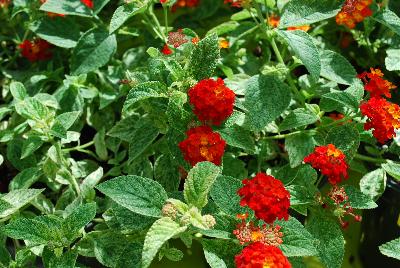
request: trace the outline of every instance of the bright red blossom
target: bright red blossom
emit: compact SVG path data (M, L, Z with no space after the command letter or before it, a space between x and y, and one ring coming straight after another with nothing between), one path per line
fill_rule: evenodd
M190 8L197 7L199 5L200 1L201 0L177 0L175 4L173 5L172 10L174 12L179 8L186 8L184 7Z
M161 52L165 55L169 55L173 53L173 51L171 49L168 45L169 44L165 44L161 50Z
M390 102L383 98L379 97L374 97L366 102L362 103L360 107L362 114L368 117L368 119L363 128L367 130L373 129L373 134L376 139L382 144L396 136L395 129L400 128L400 107L396 104Z
M221 137L219 133L213 132L211 128L207 126L200 126L191 129L187 131L187 139L179 143L179 147L183 154L186 161L188 161L194 167L198 162L207 161L211 162L217 165L221 165L223 155L226 143Z
M291 268L291 265L287 258L283 255L282 251L277 247L273 246L269 246L259 242L256 242L244 248L240 254L235 257L236 268Z
M210 79L205 79L199 82L193 87L189 89L188 93L190 101L194 108L194 112L201 122L203 121L211 123L215 125L219 125L232 114L235 100L235 93L227 87L225 86L224 82L220 77L216 80Z
M30 61L32 62L51 59L52 55L50 48L51 46L47 41L40 39L32 41L28 40L26 40L18 46L21 50L21 54Z
M94 5L93 0L81 0L82 3L88 7L88 8L93 9Z
M259 173L252 179L246 179L241 182L245 185L240 189L238 191L238 195L241 197L240 206L247 206L255 212L256 217L265 221L266 223L271 224L277 219L283 219L288 220L289 215L288 210L290 206L290 193L285 188L282 182L269 175L263 173Z
M380 69L378 69L370 68L370 72L365 72L359 75L358 74L358 78L362 79L365 83L364 87L366 91L370 92L371 97L375 97L384 96L390 98L391 98L391 95L390 90L395 88L397 87L390 82L384 79L383 78L383 74Z
M250 7L250 5L252 1L253 0L224 0L224 4L225 4L229 3L232 7L236 7L238 8L242 7L247 8L245 7Z
M340 150L336 148L333 144L329 144L325 146L319 146L315 148L313 153L304 158L304 163L311 163L312 167L319 170L323 175L327 176L330 183L334 185L341 182L343 179L348 179L348 172L347 174L348 167L344 153Z
M370 0L346 0L341 10L336 16L336 21L338 25L344 25L351 29L355 28L356 24L363 21L365 18L371 16L373 13L371 9L369 7L372 3L374 1Z

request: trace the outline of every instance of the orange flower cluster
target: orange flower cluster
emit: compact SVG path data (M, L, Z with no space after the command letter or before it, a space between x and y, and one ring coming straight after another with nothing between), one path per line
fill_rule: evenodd
M361 79L363 80L365 85L364 88L366 91L370 92L371 97L378 97L383 95L384 96L391 99L391 95L390 90L395 88L397 87L390 82L384 79L383 78L383 74L381 70L379 69L370 68L370 72L365 72L357 76Z
M185 160L189 162L194 167L198 162L207 161L211 162L217 165L221 165L226 143L221 137L219 133L214 132L209 126L200 126L198 127L192 128L187 131L187 139L179 143L179 147L183 154Z
M242 253L235 257L235 263L237 268L291 268L291 264L278 247L266 245L259 242L257 242L250 245L243 249Z
M400 109L399 105L390 102L383 98L379 97L373 97L366 102L362 103L360 107L362 114L368 117L368 119L363 128L367 130L373 129L373 135L379 142L383 144L389 140L396 136L395 129L400 128Z
M346 0L340 12L336 16L336 21L338 25L344 25L351 29L355 28L356 24L361 22L367 17L371 16L373 13L369 6L374 2L371 0Z
M274 14L273 14L268 17L268 23L271 27L275 28L279 26L280 21L280 17ZM286 29L290 31L299 30L306 31L306 32L310 30L312 28L308 25L303 25L305 26L297 26L289 27Z
M226 4L230 4L232 7L236 7L239 8L243 7L245 8L250 7L250 5L252 1L253 0L224 0L225 5Z
M384 97L390 98L391 94L390 90L396 88L392 83L384 79L381 70L371 68L369 73L365 72L358 76L360 78L364 81L364 89L370 93L371 98L367 101L361 104L360 108L363 115L367 116L367 121L364 126L365 131L373 129L372 133L379 142L383 144L389 140L396 136L395 128L396 129L400 128L400 109L399 105L388 101Z
M313 168L317 169L324 175L328 177L329 182L333 185L340 183L343 179L347 179L348 175L347 170L348 170L348 166L346 162L346 157L342 151L337 148L332 144L329 144L325 146L319 146L314 149L314 152L304 158L304 163L310 163Z
M50 50L51 46L47 41L40 39L32 41L28 40L26 40L18 46L21 50L21 54L31 62L47 60L51 58L52 54Z

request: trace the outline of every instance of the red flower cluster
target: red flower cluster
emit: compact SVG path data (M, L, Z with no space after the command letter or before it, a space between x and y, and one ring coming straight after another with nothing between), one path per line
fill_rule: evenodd
M233 232L233 233L237 238L242 245L255 242L260 242L264 244L274 246L278 246L283 243L282 237L284 233L280 232L281 227L278 225L274 226L272 225L267 228L265 224L261 227L256 226L252 223L254 222L246 223L244 219L237 227Z
M179 31L173 32L169 32L168 36L168 40L167 43L174 46L174 48L177 48L182 45L188 42L188 39L187 39L185 34L183 33L182 29L177 30Z
M51 58L52 54L50 50L51 45L46 41L41 39L40 39L32 41L28 40L26 40L18 46L21 50L21 54L30 61L33 62L43 60L47 60Z
M175 4L172 7L172 11L174 12L179 8L193 8L198 6L200 2L200 0L177 0ZM164 0L164 3L168 2L168 0Z
M346 0L341 10L336 16L336 21L338 25L344 25L351 29L355 28L356 24L363 21L365 18L371 16L373 12L372 11L369 7L372 3L374 1L370 0Z
M291 268L291 265L280 249L274 246L269 246L259 242L256 242L244 248L242 252L235 257L236 268L240 268Z
M0 0L0 7L7 7L11 2L11 0Z
M362 114L368 117L368 119L363 128L367 130L373 129L373 134L376 139L382 144L396 136L395 129L400 128L400 107L396 104L390 102L383 98L379 97L373 97L366 102L362 103L360 107Z
M390 98L391 98L391 95L390 90L395 88L397 87L390 82L384 79L383 78L383 74L380 69L378 69L370 68L370 73L366 72L362 73L363 74L358 75L358 78L362 79L365 83L364 87L366 91L370 92L371 97L377 97L384 96Z
M187 139L179 143L179 147L183 154L186 161L188 161L194 167L198 162L207 161L211 162L217 165L221 165L223 155L226 143L221 137L219 133L214 132L210 127L206 126L199 126L191 129L187 131Z
M235 100L235 93L227 87L225 86L224 82L220 77L216 81L212 79L205 79L199 82L193 87L189 89L188 94L190 99L190 103L194 106L194 112L200 121L208 122L215 125L219 125L232 114Z
M332 144L329 144L325 146L320 146L316 147L313 153L304 158L304 163L311 163L312 167L319 170L323 175L327 176L330 183L334 185L341 182L343 179L348 179L347 169L348 171L348 165L347 165L344 153Z
M94 4L93 0L81 0L82 3L88 7L88 8L93 9L94 5Z
M169 55L173 53L172 49L167 45L169 44L165 44L161 50L161 52L165 55Z
M285 188L282 182L269 175L262 173L258 173L252 180L247 179L243 180L244 186L238 190L238 193L241 197L240 206L247 206L255 212L256 217L265 221L266 223L271 224L277 219L283 219L287 220L289 216L288 211L290 204L290 193Z

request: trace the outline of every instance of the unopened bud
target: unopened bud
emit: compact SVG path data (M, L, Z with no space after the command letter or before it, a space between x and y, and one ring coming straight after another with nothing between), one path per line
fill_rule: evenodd
M207 214L207 215L202 216L204 225L209 228L213 228L216 224L216 222L215 218L211 215Z
M168 203L164 205L162 209L162 215L166 217L169 217L173 219L177 219L176 218L178 212L174 205L170 203Z

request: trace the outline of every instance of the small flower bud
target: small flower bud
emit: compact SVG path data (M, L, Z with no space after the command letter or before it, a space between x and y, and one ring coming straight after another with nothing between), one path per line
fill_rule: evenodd
M205 226L209 228L213 228L216 224L216 222L215 218L211 215L207 214L202 217L203 218L203 222Z
M169 217L173 219L177 219L176 218L178 212L176 208L175 208L173 204L169 203L168 203L164 205L162 209L162 215L166 217Z

